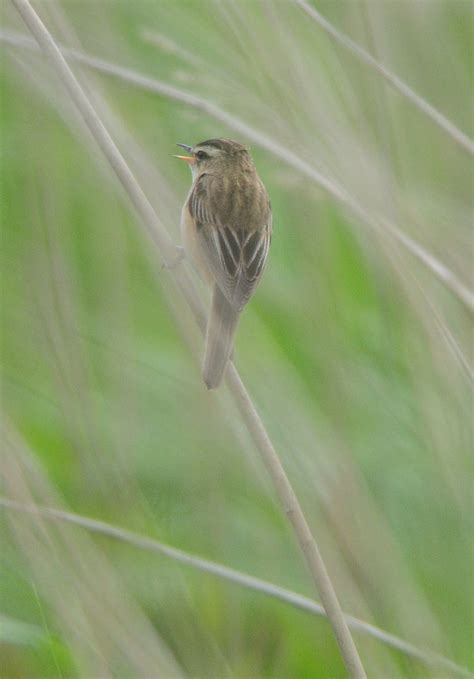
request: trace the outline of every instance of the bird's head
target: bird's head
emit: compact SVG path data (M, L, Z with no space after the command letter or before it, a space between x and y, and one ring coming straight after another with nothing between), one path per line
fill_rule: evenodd
M179 143L177 145L186 150L190 155L177 155L176 157L188 163L194 177L204 173L221 173L224 171L228 172L233 170L238 171L253 167L253 163L246 147L235 141L227 139L211 139L199 143L194 146Z

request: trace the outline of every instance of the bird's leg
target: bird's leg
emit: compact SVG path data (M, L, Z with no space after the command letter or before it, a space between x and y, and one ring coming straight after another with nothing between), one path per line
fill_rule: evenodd
M185 249L181 246L175 246L176 254L175 258L172 260L163 264L161 269L173 269L177 267L182 261L185 257Z

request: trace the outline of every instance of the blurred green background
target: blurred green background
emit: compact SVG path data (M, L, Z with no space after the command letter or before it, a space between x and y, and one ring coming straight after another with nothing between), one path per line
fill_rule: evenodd
M190 185L190 172L172 157L176 145L224 135L248 144L273 202L274 234L267 273L240 323L235 360L304 507L345 610L412 642L472 667L472 318L451 292L382 229L374 232L308 177L204 112L72 63L174 242L179 243L179 214ZM6 425L2 441L2 494L25 504L36 502L105 520L311 596L315 594L298 549L251 440L226 389L208 394L199 377L202 341L134 213L56 77L40 53L2 42L1 356L2 402ZM321 30L292 1L78 1L34 3L55 38L62 43L172 85L220 106L345 188L373 220L388 219L443 262L467 285L472 284L472 159L454 141ZM53 521L1 510L0 644L1 677L167 676L222 677L341 678L345 673L327 621L125 544ZM312 2L321 13L391 69L468 135L472 135L472 4L466 1ZM451 673L429 668L361 634L354 637L371 677L445 677ZM27 30L8 2L2 2L3 28L27 35Z

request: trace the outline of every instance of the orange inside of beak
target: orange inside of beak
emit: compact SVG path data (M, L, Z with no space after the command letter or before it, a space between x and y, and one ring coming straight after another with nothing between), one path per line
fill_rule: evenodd
M195 157L191 156L177 155L173 156L175 157L182 160L183 160L189 164L194 164L196 161Z

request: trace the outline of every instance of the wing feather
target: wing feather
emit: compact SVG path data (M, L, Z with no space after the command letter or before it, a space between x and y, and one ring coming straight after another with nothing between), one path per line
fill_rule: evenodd
M268 254L271 239L272 223L270 205L265 191L259 198L265 201L262 209L256 211L259 218L258 223L247 223L251 220L246 215L245 210L232 214L231 223L224 223L228 216L220 212L218 205L214 205L209 199L208 190L211 179L206 175L202 175L195 183L188 202L188 208L195 221L200 249L207 266L222 292L235 310L240 311L249 299L261 277Z

